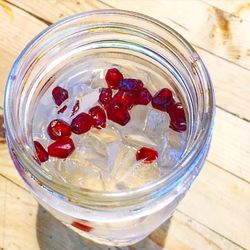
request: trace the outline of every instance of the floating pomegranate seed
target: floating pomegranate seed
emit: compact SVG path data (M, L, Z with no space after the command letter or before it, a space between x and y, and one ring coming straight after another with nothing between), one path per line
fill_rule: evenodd
M71 115L71 117L75 115L78 111L80 107L80 102L78 99L73 107Z
M136 156L136 158L139 162L139 160L143 160L144 163L151 163L157 159L158 158L158 154L156 150L145 147L143 147L137 151Z
M47 152L44 148L38 141L34 141L34 144L37 156L40 162L44 162L48 160L49 156Z
M112 68L108 70L105 77L107 83L109 88L113 89L117 89L119 88L119 84L122 79L123 81L123 76L121 72L117 69L116 68Z
M119 89L125 91L139 91L143 89L143 83L142 81L137 79L133 79L127 78L128 79L123 79L120 83L119 85Z
M64 113L67 108L67 105L65 105L60 109L58 110L57 114Z
M73 142L71 138L67 137L63 137L59 138L53 143L48 146L48 153L50 156L59 158L64 159L68 157L74 151L75 147Z
M48 134L52 140L56 140L58 138L65 136L70 136L71 134L71 129L70 125L66 122L62 120L58 119L54 119L56 120L51 121L49 125L48 124L47 132Z
M152 95L151 94L147 88L143 88L142 90L137 92L135 96L135 104L147 105L152 99Z
M109 119L121 125L121 126L125 126L129 121L130 119L130 115L127 110L125 110L117 103L113 102L109 104L107 110L107 115L108 119Z
M181 103L174 103L169 107L168 111L170 118L170 128L178 132L181 132L186 131L186 119L184 109Z
M85 133L89 131L93 124L93 120L91 116L89 114L82 112L73 119L71 123L71 130L76 134L81 134Z
M159 110L163 111L167 111L168 107L170 106L173 101L172 91L171 90L167 88L163 88L154 95L151 102L153 107Z
M100 92L99 99L99 103L103 105L104 106L105 106L111 101L112 97L112 90L109 88L102 88Z
M114 102L120 105L124 110L128 110L132 108L135 102L135 96L134 92L130 92L119 90L114 96L111 102L113 103Z
M77 221L74 221L70 224L73 226L85 232L89 232L93 230L93 228L89 226Z
M58 86L54 88L52 92L52 95L56 104L59 106L67 99L68 99L68 91L65 89Z
M96 106L94 107L89 110L89 114L92 116L93 120L93 125L94 127L99 129L107 127L106 126L106 115L104 110L99 106Z

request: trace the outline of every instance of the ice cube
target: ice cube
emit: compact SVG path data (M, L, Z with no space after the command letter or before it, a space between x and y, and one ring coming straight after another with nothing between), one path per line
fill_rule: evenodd
M74 140L76 148L75 152L72 154L71 158L73 158L77 160L82 161L86 160L93 164L102 171L104 172L108 171L108 157L107 148L105 144L89 133L85 134L76 136L74 137L78 137Z
M50 122L57 117L56 108L54 109L50 107L47 104L46 106L40 103L39 103L35 112L35 115L33 119L32 130L32 132L33 140L37 140L46 148L51 141L47 133L47 128Z
M170 121L169 120L169 115L165 112L160 111L153 109L151 109L148 113L147 115L145 127L145 134L154 141L154 142L158 144L162 141L169 126Z
M104 188L103 182L100 170L88 161L81 159L81 160L69 157L68 159L62 160L59 159L53 160L49 163L49 172L57 178L58 178L65 182L78 187L90 189L95 190L103 190ZM47 164L47 169L48 167L48 162Z
M160 145L159 150L158 164L166 169L170 170L180 159L183 152L185 148L186 140L186 133L183 133L177 132L169 128L166 133L165 136Z
M107 86L106 82L104 78L105 78L105 71L102 69L95 69L93 72L93 73L90 79L90 86L92 89L103 88L107 87Z
M183 133L177 132L175 131L170 128L168 129L166 135L167 133L168 141L170 146L176 149L184 150L184 147L186 143L186 136L187 138L186 132L181 132Z
M80 107L78 113L76 115L82 112L88 113L88 110L94 106L97 105L99 96L99 90L97 89L93 90L91 92L85 93L79 98L80 103Z
M138 131L130 129L132 130L130 131L128 130L122 131L122 137L125 144L130 145L138 147L146 146L153 147L153 148L157 147L157 144L148 137L147 136L143 131Z
M148 112L150 112L151 108L147 106L142 105L138 105L134 107L133 107L131 111L130 110L131 115L131 119L130 121L121 131L122 138L124 142L128 145L130 145L138 147L144 146L155 147L157 146L157 142L153 141L151 137L150 138L146 132L145 134L145 121L148 115Z
M149 112L149 107L147 106L141 105L137 105L130 110L130 114L131 118L128 124L125 124L127 125L123 127L123 130L125 133L133 131L143 131L143 130L145 126L145 120L147 116L148 110Z
M113 142L108 145L108 164L109 168L110 178L114 178L118 180L125 174L129 167L133 165L135 161L135 151L136 150L131 147L127 146L120 142Z
M121 139L119 131L115 128L110 126L108 126L104 129L93 129L90 131L91 135L92 135L100 140L104 143L110 143L116 141L120 141Z
M170 169L174 167L174 166L180 159L182 152L179 150L169 147L167 147L167 150L165 152L163 151L159 154L158 163L159 166L164 168L168 170L172 170Z
M158 179L161 175L161 171L157 165L157 162L154 162L150 164L145 164L142 162L137 162L137 163L133 169L126 175L126 178L122 179L123 186L131 188L137 188L147 184Z

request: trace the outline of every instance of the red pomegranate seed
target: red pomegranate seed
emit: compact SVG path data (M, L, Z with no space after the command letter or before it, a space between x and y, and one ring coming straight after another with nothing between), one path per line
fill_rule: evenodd
M109 88L102 88L100 92L99 99L99 103L103 105L104 106L105 106L111 101L112 97L112 90Z
M67 108L67 105L65 105L60 109L58 110L57 114L64 113Z
M135 96L135 104L146 105L152 100L152 96L148 89L147 88L143 88L142 90L137 92Z
M137 79L133 79L127 78L128 79L124 79L120 82L119 86L119 90L128 91L139 91L143 89L143 83L142 81Z
M128 110L132 108L135 102L135 96L134 92L130 92L119 90L114 96L111 102L113 103L114 102L120 105L124 110Z
M89 131L93 124L93 120L91 116L89 114L82 112L73 119L71 123L71 130L76 134L81 134L85 133Z
M73 226L85 232L89 232L93 230L93 228L89 226L77 221L74 221L70 224Z
M127 110L125 110L118 104L114 102L113 102L109 104L107 110L107 115L108 119L121 125L121 126L125 126L129 121L130 120L130 116Z
M170 128L178 132L181 132L186 131L186 119L184 109L182 104L180 103L174 103L169 107L168 111L170 118Z
M78 111L80 107L80 102L78 99L73 107L71 115L71 117L75 115Z
M44 162L48 160L49 156L47 152L44 148L38 141L34 141L34 144L37 156L40 162Z
M119 84L122 79L123 81L123 76L121 72L117 69L116 68L112 68L108 70L105 77L108 87L112 89L117 89L119 88Z
M71 129L70 125L66 122L62 120L58 119L54 119L56 120L51 121L49 125L48 124L47 132L48 134L52 140L56 140L58 138L65 136L70 136L71 134Z
M106 126L106 115L104 110L99 106L96 106L94 107L89 110L89 114L92 116L93 120L93 125L94 127L99 129L107 127Z
M71 155L75 148L74 144L71 138L67 137L62 137L60 138L59 138L53 143L48 146L48 153L50 156L59 158L64 159Z
M163 88L154 95L151 102L153 107L159 110L163 111L167 111L168 107L170 106L173 101L173 98L171 90L167 88Z
M56 104L59 106L67 99L68 99L68 91L65 89L58 86L54 88L52 92L52 95Z
M136 156L136 160L143 160L144 163L151 163L157 159L158 158L158 154L156 150L145 147L143 147L137 151Z

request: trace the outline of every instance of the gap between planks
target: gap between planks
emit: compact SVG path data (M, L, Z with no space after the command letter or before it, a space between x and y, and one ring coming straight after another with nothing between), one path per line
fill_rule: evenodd
M243 66L222 56L221 56L206 49L205 48L195 44L196 43L191 43L193 46L205 51L209 53L214 56L231 63L236 66L246 70L250 72L250 68ZM51 25L53 23L41 17L23 8L18 5L15 4L10 1L6 0L1 0L19 9L36 18L42 22L47 25ZM167 19L169 20L177 25L182 28L186 30L188 30L188 28L181 24L175 21L170 18ZM98 2L110 8L116 9L115 8L115 7L101 0L95 0ZM207 4L206 2L205 4Z
M224 236L218 233L214 230L196 220L178 209L176 211L186 217L187 218L181 223L184 225L189 228L187 223L185 222L188 222L192 224L195 223L198 225L198 228L203 227L203 230L199 231L196 231L195 228L190 228L191 231L195 230L194 233L199 235L199 233L201 237L204 237L202 233L203 232L204 233L204 228L206 232L212 231L208 235L211 237L211 233L218 236L218 239L221 238L220 240L223 241L227 241L232 244L231 247L236 246L240 249L242 249L244 250L245 248L236 243ZM162 230L165 231L165 226L163 225L158 229L152 233L153 235L148 237L146 241L148 241L148 238L160 247L162 247L161 249L170 249L168 248L168 241L167 239L169 239L167 236L165 239L161 239L161 243L158 245L157 239L155 239L155 235L157 232L157 230ZM133 246L133 250L137 250L141 249L140 243L139 243ZM210 243L215 244L216 247L216 241L217 240L213 241L213 238L206 238L206 236L204 239L209 241L211 240L212 242ZM176 231L175 234L172 236L170 236L170 240L170 244L173 243L173 240L176 236ZM125 248L116 247L116 249L125 250ZM21 188L14 183L12 181L11 184L13 184L19 188ZM27 190L25 190L27 194L31 195L29 191ZM176 230L176 223L174 223L174 227ZM10 181L4 177L2 177L8 181ZM177 215L177 219L179 217L181 217ZM223 249L219 247L218 247L218 249ZM179 230L181 229L178 226ZM236 249L234 248L229 248L232 249ZM173 249L177 249L179 248L175 248ZM23 190L24 189L20 190L23 191ZM185 244L184 241L183 244ZM165 241L165 245L164 243Z
M31 13L31 12L8 0L2 0L9 4L21 10L42 22L47 25L51 24L52 22L49 21L36 14ZM246 68L245 67L238 64L225 58L218 55L208 50L193 43L192 44L193 46L199 48L199 49L208 53L218 58L236 66L237 67L242 68L245 70L250 71L250 69ZM216 105L216 107L235 116L248 122L250 122L250 119L249 119L243 115L237 114L235 111L233 112L228 109L223 107L219 105ZM172 20L170 20L170 21L175 23L183 28L183 26ZM102 4L104 4L103 2L104 1L96 0ZM112 7L111 5L107 4L105 4L106 6L111 7Z

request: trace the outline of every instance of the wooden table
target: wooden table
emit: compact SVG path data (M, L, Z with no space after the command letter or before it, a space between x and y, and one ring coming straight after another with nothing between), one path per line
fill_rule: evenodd
M154 250L165 249L183 250L196 249L201 250L212 249L250 249L250 94L250 1L225 0L217 1L208 0L198 1L138 0L19 0L0 0L0 177L0 250L37 250L108 249ZM63 17L79 12L101 8L117 8L137 11L154 17L164 22L182 34L195 48L203 59L210 73L215 86L217 102L217 110L212 146L204 168L199 177L176 211L170 222L164 224L143 241L131 247L119 248L101 246L80 238L73 232L48 214L32 197L17 174L9 156L4 136L2 113L3 90L8 73L14 60L29 40L49 25Z

